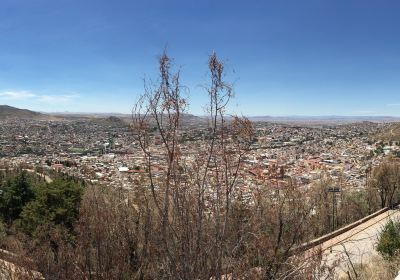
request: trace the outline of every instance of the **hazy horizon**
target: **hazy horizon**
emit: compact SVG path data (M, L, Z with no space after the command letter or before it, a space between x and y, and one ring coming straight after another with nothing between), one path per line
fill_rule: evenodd
M391 118L400 120L400 116L386 115L305 115L307 114L301 115L293 115L295 114L287 115L271 115L265 114L267 115L242 115L253 119L262 118L278 118L276 119L282 118L305 119L310 118L308 119L319 118L323 119L346 118ZM89 111L38 111L32 110L28 108L20 108L14 107L20 109L29 110L45 114L53 115L51 114L60 115L85 115L83 114L92 115L103 115L107 116L118 115L131 115L131 112L115 112L111 111L107 112ZM207 114L194 114L190 112L184 112L185 114L192 115L198 117L207 117ZM15 107L8 104L0 104L0 106L8 106Z

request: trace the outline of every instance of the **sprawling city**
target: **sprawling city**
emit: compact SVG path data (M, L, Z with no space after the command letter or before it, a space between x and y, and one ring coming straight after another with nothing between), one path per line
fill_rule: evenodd
M299 186L308 188L324 176L328 175L345 190L355 191L365 188L367 171L389 157L400 157L400 146L398 141L384 141L376 137L394 125L390 122L373 122L367 121L343 123L336 124L324 121L309 124L302 122L292 123L253 121L255 135L249 151L243 159L242 180L239 188L247 196L251 196L259 180L273 181L277 184L285 184L284 178L289 177L296 180ZM24 120L9 118L1 120L1 136L0 165L5 166L16 166L25 165L29 168L56 171L76 177L91 183L95 183L115 188L134 189L134 183L146 168L145 158L141 154L141 149L130 128L130 119L128 115L121 118L115 116L84 118L70 116L66 118L58 116L59 119L47 120ZM187 120L179 133L184 145L187 159L192 159L191 147L205 145L204 138L207 133L207 118L191 116ZM155 130L151 136L156 144L155 152L161 156L163 152L160 136ZM157 163L162 170L161 162Z
M0 188L0 280L42 280L46 279L125 280L400 280L400 32L399 3L387 1L228 1L150 0L146 1L62 0L3 0L0 11Z

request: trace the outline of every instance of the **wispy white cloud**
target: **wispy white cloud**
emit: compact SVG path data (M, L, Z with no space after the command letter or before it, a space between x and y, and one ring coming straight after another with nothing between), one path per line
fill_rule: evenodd
M395 107L400 106L400 103L390 103L392 104L388 104L385 106L391 107Z
M1 99L16 100L22 100L32 98L34 98L36 95L28 91L3 91L5 92L0 92L0 97Z
M67 102L71 100L79 97L79 95L77 94L55 95L50 95L36 94L29 91L2 91L4 92L0 92L0 99L7 100L24 100L37 101L50 104L63 103Z

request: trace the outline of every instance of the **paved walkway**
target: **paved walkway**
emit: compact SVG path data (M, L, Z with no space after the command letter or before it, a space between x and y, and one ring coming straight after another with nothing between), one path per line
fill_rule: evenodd
M394 210L390 210L379 215L356 227L325 242L320 245L323 253L323 260L325 260L328 265L337 264L338 266L336 272L338 274L344 273L352 269L348 260L350 259L353 264L368 263L372 257L378 255L378 252L375 250L379 235L383 228L390 219L396 220L400 218L400 212L399 208Z

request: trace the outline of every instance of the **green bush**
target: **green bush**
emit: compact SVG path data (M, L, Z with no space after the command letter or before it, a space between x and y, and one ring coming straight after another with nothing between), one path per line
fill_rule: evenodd
M82 183L70 178L54 175L54 181L49 184L45 182L35 174L20 170L15 171L17 172L5 173L0 173L0 235L10 229L21 231L27 235L34 238L47 238L50 232L56 231L64 231L68 233L73 233L73 225L78 217L80 201L84 191Z
M20 226L25 233L32 236L37 237L40 235L46 234L46 228L51 228L55 226L61 226L69 230L73 230L73 225L79 214L79 206L83 192L83 188L81 184L71 180L58 179L49 184L44 184L40 185L35 188L35 199L28 203L23 209L20 216Z
M393 222L395 221L390 220L385 226L381 233L380 234L378 243L377 247L377 251L386 259L390 259L395 256L398 252L400 248L400 223L399 221Z

